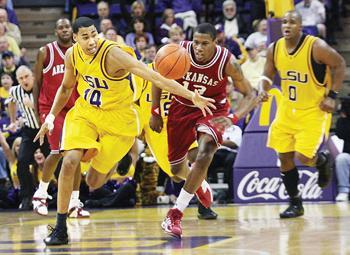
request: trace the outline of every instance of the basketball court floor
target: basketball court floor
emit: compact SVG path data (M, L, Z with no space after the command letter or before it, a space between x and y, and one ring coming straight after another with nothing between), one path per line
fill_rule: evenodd
M198 220L196 215L197 211L196 207L188 208L182 223L184 233L182 240L173 239L162 232L160 224L169 207L143 208L93 211L90 219L69 220L68 224L70 240L70 245L46 247L42 240L48 233L47 224L55 225L55 212L51 211L48 217L42 217L30 212L0 212L0 254L143 254L147 255L160 254L196 254L200 255L211 254L219 255L242 254L247 255L264 254L320 254L324 255L333 254L341 255L350 254L350 206L347 202L343 204L323 203L305 203L305 216L297 219L283 220L279 219L278 213L285 208L286 204L240 205L233 205L222 207L215 207L215 211L219 214L219 219L210 221Z

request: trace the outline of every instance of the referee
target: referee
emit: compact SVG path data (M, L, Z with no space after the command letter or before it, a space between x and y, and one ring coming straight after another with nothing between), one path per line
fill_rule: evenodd
M40 124L36 116L34 109L32 90L34 82L34 77L32 71L26 66L21 65L16 71L16 75L19 85L15 86L10 89L9 106L8 105L11 123L8 128L8 129L15 132L17 128L16 119L16 104L17 104L24 118L24 126L21 131L22 141L19 150L17 168L17 173L20 184L20 193L22 201L19 208L22 210L30 210L32 207L31 199L34 192L34 186L33 177L28 167L34 162L34 152L40 147L42 152L46 157L50 151L49 145L46 139L41 147L38 141L34 143L33 141L40 127Z

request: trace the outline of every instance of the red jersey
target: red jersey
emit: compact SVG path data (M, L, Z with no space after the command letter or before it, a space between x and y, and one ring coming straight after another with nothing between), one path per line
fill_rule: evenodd
M63 79L65 67L64 64L65 53L68 48L60 47L56 41L49 43L45 46L47 54L46 53L46 58L44 61L44 65L42 81L42 85L40 90L38 102L39 104L39 112L48 111L50 110L54 100L57 91ZM74 104L78 96L76 89L74 89L73 93L67 104L66 103L65 109L70 109Z
M194 91L196 88L200 95L211 98L215 99L215 104L221 106L227 104L227 95L226 91L227 81L227 77L225 74L225 68L227 63L231 57L231 53L224 47L216 46L215 54L211 60L204 64L200 64L196 62L193 49L192 42L188 41L184 41L179 44L187 50L190 56L191 62L191 66L189 70L182 78L177 80L181 84L188 89ZM192 102L182 97L175 95L175 100L185 105L193 106Z

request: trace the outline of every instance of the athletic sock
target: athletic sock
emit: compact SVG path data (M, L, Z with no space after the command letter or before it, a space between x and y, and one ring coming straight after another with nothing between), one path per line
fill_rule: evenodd
M184 211L189 204L194 195L189 193L182 188L180 193L178 197L174 206L174 208L176 208L182 212Z
M288 194L290 198L291 199L298 196L299 194L298 188L299 176L298 170L296 167L286 172L281 172L281 176L286 189Z
M67 213L62 214L58 213L57 212L56 228L63 229L67 228L66 222L67 218Z

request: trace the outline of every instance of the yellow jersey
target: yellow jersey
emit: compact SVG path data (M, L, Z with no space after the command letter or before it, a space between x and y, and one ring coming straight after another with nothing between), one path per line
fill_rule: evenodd
M288 53L286 46L286 42L284 38L279 39L275 44L274 49L274 60L275 66L281 78L282 102L283 103L293 108L302 110L316 107L318 108L320 103L324 98L331 85L331 79L329 67L323 64L316 63L312 56L312 47L317 38L309 35L303 35L296 49L292 53Z
M112 77L108 75L105 64L106 60L106 56L109 50L114 47L118 47L136 58L135 52L131 47L124 45L120 45L111 41L103 39L99 39L97 52L91 56L85 54L78 43L74 44L72 50L71 59L78 83L77 87L80 97L84 99L91 106L104 110L118 109L129 105L137 100L141 93L142 88L138 87L131 77L130 72L120 77Z

